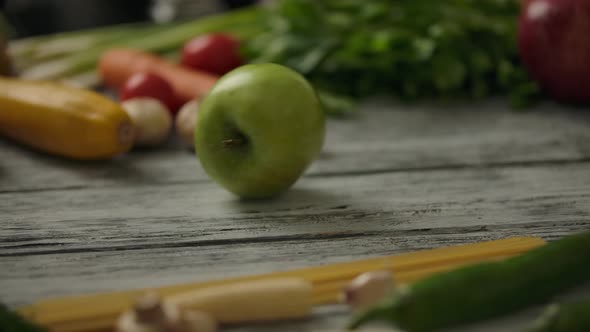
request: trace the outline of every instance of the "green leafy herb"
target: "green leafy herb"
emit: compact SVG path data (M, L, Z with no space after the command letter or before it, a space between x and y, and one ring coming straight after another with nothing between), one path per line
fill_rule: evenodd
M446 100L483 98L494 95L508 95L514 107L523 107L540 98L539 88L528 76L519 61L516 43L516 24L520 8L517 0L451 0L441 1L419 0L368 0L364 1L346 0L278 0L268 10L264 23L266 32L248 40L244 53L253 62L274 62L289 66L305 75L320 89L336 94L358 97L383 93L396 95L404 100L431 99Z

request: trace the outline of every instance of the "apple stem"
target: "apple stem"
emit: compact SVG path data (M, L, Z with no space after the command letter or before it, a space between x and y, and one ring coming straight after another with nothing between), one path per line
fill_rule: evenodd
M238 146L242 145L246 143L246 140L242 138L230 138L222 141L222 142L225 147L229 147Z

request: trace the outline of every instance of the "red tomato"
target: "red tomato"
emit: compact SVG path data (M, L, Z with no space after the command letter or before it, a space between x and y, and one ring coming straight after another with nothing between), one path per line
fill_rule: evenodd
M179 110L179 101L171 85L166 80L155 74L151 73L138 73L131 76L125 83L120 92L120 100L123 101L133 98L144 97L150 97L158 100L164 104L173 115Z
M239 53L239 41L228 35L219 33L215 33L197 37L189 41L184 45L182 53L181 64L187 67L208 72L219 75L222 75L242 64L242 60Z

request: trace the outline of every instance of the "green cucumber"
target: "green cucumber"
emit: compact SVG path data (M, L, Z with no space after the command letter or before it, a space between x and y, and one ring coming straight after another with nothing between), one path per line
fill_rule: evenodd
M549 305L543 313L525 332L585 332L590 331L590 299L584 299L586 300Z
M501 261L476 264L426 278L398 291L383 302L354 317L350 325L352 329L372 321L384 321L410 332L426 332L487 319L511 313L531 305L543 303L556 294L590 279L590 232L583 232L552 242L523 254Z
M18 314L12 311L4 305L0 303L0 331L5 332L46 332L45 329L27 320Z

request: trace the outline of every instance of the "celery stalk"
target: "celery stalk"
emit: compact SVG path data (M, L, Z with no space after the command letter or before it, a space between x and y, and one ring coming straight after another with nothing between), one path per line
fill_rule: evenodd
M165 29L169 29L171 25L162 26L153 24L144 26L124 27L119 30L106 31L99 33L80 34L63 37L56 37L41 41L38 41L36 45L28 50L28 54L19 56L11 55L15 62L15 69L18 74L34 66L71 55L72 54L83 52L89 49L95 48L101 45L110 45L116 42L124 41L134 37L146 36L150 34L159 32Z
M45 47L46 43L50 44L56 41L84 38L97 39L107 38L122 31L128 31L139 30L153 24L150 24L143 22L138 23L132 23L120 24L103 27L62 32L29 37L19 39L11 40L9 44L9 55L16 57L28 57Z
M111 43L100 44L87 50L54 60L41 63L26 69L20 73L21 78L42 80L59 79L94 69L102 53L113 47L127 47L156 53L160 53L178 49L188 40L200 34L217 31L225 31L230 32L244 30L254 34L258 30L251 28L257 26L259 9L255 7L249 7L244 9L236 10L228 13L206 17L195 21L186 22L157 33L151 33L144 35L139 31L140 37L130 36L119 39Z

